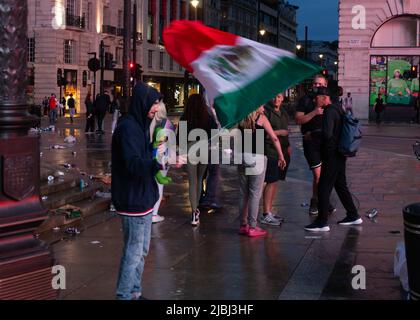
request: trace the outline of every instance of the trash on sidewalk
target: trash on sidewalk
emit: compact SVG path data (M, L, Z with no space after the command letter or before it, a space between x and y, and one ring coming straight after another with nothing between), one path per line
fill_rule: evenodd
M404 242L399 242L397 244L394 256L394 276L400 278L400 281L403 288L406 292L410 291L408 280L407 264L405 252L405 246Z
M101 244L101 242L99 241L91 241L91 244L95 244L93 245L97 244Z
M97 192L96 190L95 196L99 198L110 199L111 199L111 193L109 192L103 192L98 190Z
M72 153L73 156L77 156L77 154L74 150Z
M80 189L81 191L88 187L88 184L82 179L80 179L80 184L79 182Z
M70 205L66 205L64 206L59 208L55 210L55 213L59 215L63 215L69 220L78 218L82 217L82 212L81 208L74 206Z
M54 227L53 230L54 231L56 232L60 230L60 227Z
M379 212L378 209L377 209L374 208L370 210L366 212L366 217L367 217L372 220L373 219L377 216Z
M67 227L65 231L67 234L74 235L80 234L80 230L78 228L74 227Z
M51 182L54 181L55 177L51 175L49 175L47 179L49 181L47 182Z
M48 196L42 196L41 200L44 201L46 201L48 198Z
M56 171L54 174L54 175L56 178L65 176L65 173L61 171Z
M50 149L58 150L59 149L67 149L67 147L60 145L53 145L55 146L51 146Z
M112 181L112 177L111 174L103 174L99 175L91 175L88 177L92 180L98 180L107 185L111 185Z
M76 166L77 165L73 164L65 163L67 164L63 164L61 165L67 169L76 168Z
M69 143L74 143L76 142L76 138L74 136L71 135L67 136L64 140L64 142Z
M110 212L116 212L116 210L113 204L111 204L110 207Z
M301 207L309 207L309 204L307 203L303 203L302 202Z

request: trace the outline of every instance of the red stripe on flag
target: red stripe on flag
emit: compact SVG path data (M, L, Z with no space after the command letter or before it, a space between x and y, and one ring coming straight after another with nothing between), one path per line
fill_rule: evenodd
M238 38L238 36L216 29L208 27L197 21L180 20L178 21L174 21L169 27L164 30L163 37L165 47L167 51L174 59L176 61L190 72L192 72L191 63L197 59L202 53L202 52L210 49L217 45L235 45Z

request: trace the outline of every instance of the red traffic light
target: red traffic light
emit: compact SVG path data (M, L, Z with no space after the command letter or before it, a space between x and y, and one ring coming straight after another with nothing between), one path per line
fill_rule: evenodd
M129 63L129 68L132 69L134 68L134 63L132 62Z

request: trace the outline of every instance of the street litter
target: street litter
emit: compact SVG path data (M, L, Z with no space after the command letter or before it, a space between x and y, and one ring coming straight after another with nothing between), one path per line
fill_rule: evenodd
M47 180L48 178L48 182L50 182L54 181L55 177L54 179L54 176L50 175L51 176L48 176Z
M105 192L97 191L95 194L96 197L107 199L111 199L111 193L109 192Z
M93 180L98 180L107 185L110 185L112 182L112 178L111 174L106 174L104 175L98 175L94 176L94 175L89 176L90 179Z
M54 174L55 177L60 177L65 176L65 173L61 171L56 171Z
M80 230L74 227L69 227L64 231L68 234L75 235L80 234Z
M92 241L91 244L101 244L101 242L99 241Z
M76 156L77 154L74 150L72 153L73 156Z
M67 147L60 145L53 145L55 146L51 146L50 149L67 149Z
M394 276L400 278L400 281L403 288L406 292L410 291L408 280L407 264L405 252L405 246L404 242L399 242L396 247L395 253L394 256Z
M378 215L378 209L374 209L376 208L372 209L366 212L366 216L370 219L372 220L373 219Z
M110 212L116 212L116 210L113 204L111 204L110 207Z
M53 231L59 231L60 229L60 227L55 227L54 226Z
M46 201L48 198L48 196L42 196L41 200L42 198L42 201Z
M81 190L85 189L88 185L82 178L80 181L80 188Z
M69 143L74 143L76 142L76 138L74 136L71 135L67 136L64 140L64 142Z
M302 202L301 207L309 207L309 204L307 203L303 203Z
M66 205L55 210L55 213L60 215L64 215L66 218L67 219L73 219L82 217L82 212L80 208L75 206L67 205Z

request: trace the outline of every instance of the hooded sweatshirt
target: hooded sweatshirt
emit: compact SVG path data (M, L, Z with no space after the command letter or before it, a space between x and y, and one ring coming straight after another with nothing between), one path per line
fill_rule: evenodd
M134 89L134 93L128 114L120 120L112 138L112 201L117 211L120 215L133 216L140 216L148 214L153 211L153 208L159 197L158 188L155 179L155 174L159 171L160 167L157 161L153 159L152 148L149 131L151 122L147 115L155 101L161 99L161 95L157 90L142 83L138 83Z

